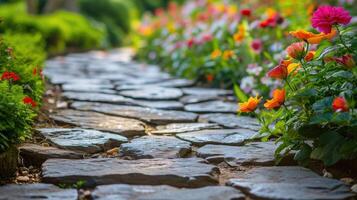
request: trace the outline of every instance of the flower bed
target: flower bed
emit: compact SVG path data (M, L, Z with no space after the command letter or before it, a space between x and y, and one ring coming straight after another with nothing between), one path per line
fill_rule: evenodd
M158 10L153 18L147 18L138 30L144 42L138 53L139 58L161 65L165 69L178 75L199 80L216 86L233 87L240 103L240 114L257 115L262 125L261 133L264 140L273 138L281 144L276 153L277 156L293 150L297 151L295 159L305 165L310 158L323 161L325 165L331 165L343 159L355 159L357 155L357 134L356 101L357 97L356 47L356 31L352 26L348 26L351 20L350 14L341 7L319 6L309 1L281 1L273 7L267 3L254 4L255 1L240 4L240 10L233 4L224 4L214 1L190 1L181 7L171 3L167 12ZM254 6L254 11L247 9Z

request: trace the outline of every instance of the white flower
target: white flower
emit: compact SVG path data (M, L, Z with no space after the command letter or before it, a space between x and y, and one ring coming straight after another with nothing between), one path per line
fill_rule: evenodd
M250 76L248 76L241 79L241 81L240 88L246 93L250 93L254 87L255 83L253 82L255 81L254 77Z

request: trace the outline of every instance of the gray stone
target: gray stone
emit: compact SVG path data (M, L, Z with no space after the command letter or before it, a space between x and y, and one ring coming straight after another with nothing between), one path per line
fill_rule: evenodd
M108 104L99 103L79 102L74 102L71 107L78 110L90 111L94 111L112 115L118 116L138 119L147 122L157 124L163 124L183 122L195 122L198 116L196 114L187 112L179 111L173 111L161 110L150 108L146 108L135 106L124 106Z
M177 158L184 157L191 152L191 146L189 142L183 141L178 139L174 137L166 136L142 136L144 137L137 138L130 141L130 143L122 144L120 147L120 156L128 156L135 159L152 158Z
M254 168L248 171L238 179L232 179L226 184L236 187L254 198L261 199L284 199L295 200L334 199L345 199L353 196L348 187L341 181L322 177L308 169L300 167L262 167L260 168Z
M79 180L85 181L86 185L99 185L114 184L118 183L123 184L160 185L169 185L179 187L199 187L213 185L217 184L217 180L214 176L214 174L219 173L219 169L213 165L205 164L202 159L193 158L165 159L150 159L128 160L121 160L113 158L100 158L96 159L83 159L79 160L51 159L47 160L42 166L42 182L59 184L57 183L71 184L75 183Z
M207 129L216 129L220 128L217 124L207 123L172 123L174 124L170 124L156 127L157 130L151 131L151 134L159 135L170 134L174 134L187 132L196 131Z
M62 200L76 200L77 198L77 190L75 189L62 189L50 184L45 184L38 183L34 184L25 184L21 185L15 184L11 184L3 186L0 186L0 200L18 200L39 199Z
M184 106L181 102L175 101L150 101L140 100L135 100L133 104L145 107L160 109L167 110L183 110Z
M200 96L196 95L187 95L189 96L185 96L180 99L181 102L185 104L189 104L198 103L214 100L218 100L219 98L217 96L201 95Z
M92 112L81 111L71 110L60 110L55 114L51 115L51 118L60 123L70 124L82 127L83 128L88 128L116 133L125 136L130 137L128 136L144 135L145 133L144 123L134 119L130 119L119 117L106 115L98 113Z
M245 196L239 191L233 188L224 186L209 186L201 188L186 189L182 189L176 188L169 186L154 186L132 185L117 184L113 185L98 186L93 192L92 195L93 199L98 200L164 200L216 200L220 199L229 200L244 200Z
M154 84L161 87L173 87L175 88L188 87L192 86L194 83L195 82L187 79L169 79L171 80L167 80L157 83Z
M106 85L93 84L91 85L87 84L71 83L67 83L63 85L62 86L62 90L65 91L85 92L93 92L110 94L114 94L115 92L115 91L111 89L115 88L113 86L108 84Z
M205 88L194 87L190 88L182 88L183 93L187 95L206 96L222 96L229 95L233 93L231 90L216 89L210 88Z
M83 158L83 154L75 152L68 150L59 149L55 147L46 147L34 144L25 143L19 148L20 152L20 156L21 156L26 166L34 165L35 166L39 166L48 159L54 158L73 159L78 159Z
M258 133L248 129L218 129L216 130L205 130L183 133L177 134L176 137L193 143L197 145L214 144L235 145L242 145L245 143L244 142L252 140L252 137L256 135Z
M199 113L236 113L238 108L238 107L237 103L228 102L220 101L208 101L210 102L205 102L193 104L189 104L184 107L185 110L187 111Z
M92 92L65 92L61 95L65 98L70 100L83 101L97 102L110 103L119 104L134 105L133 100L119 95L113 94L107 94Z
M258 131L260 128L259 122L255 118L244 116L239 116L231 114L222 114L216 113L218 114L208 114L200 115L200 121L206 121L214 123L216 123L227 128L244 128L253 130Z
M136 99L155 100L174 100L180 98L183 94L181 90L179 89L174 88L154 87L143 87L145 88L135 90L131 90L121 91L120 94L124 96L129 97Z
M79 151L87 153L96 153L118 147L123 143L128 142L127 138L119 135L95 130L74 128L76 129L62 128L46 128L42 129L38 129L39 133L47 139L56 146L63 149L67 149L75 151Z
M271 166L275 164L275 159L274 154L277 147L274 142L256 142L252 143L249 143L243 146L238 146L216 145L206 145L202 147L197 150L197 156L204 158L210 162L215 163L225 161L231 166L247 165L262 166Z

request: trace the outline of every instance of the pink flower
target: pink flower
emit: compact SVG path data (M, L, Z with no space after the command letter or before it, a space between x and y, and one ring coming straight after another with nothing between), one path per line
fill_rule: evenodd
M349 13L349 12L345 10L341 7L324 6L320 6L313 14L312 19L311 17L312 26L321 32L325 33L326 34L330 33L333 25L337 24L341 24L346 25L350 22L352 18Z
M298 43L293 43L289 46L286 49L287 54L291 57L295 59L299 60L305 55L303 55L305 50L304 47L304 42L296 42Z
M195 38L192 38L188 40L187 41L186 43L189 48L191 48L195 43L196 45L196 41Z
M210 34L205 34L204 36L203 34L202 41L203 43L211 41L213 38L214 37Z
M263 44L261 40L257 39L256 39L254 40L253 40L251 44L251 48L252 48L254 52L259 53L261 52Z

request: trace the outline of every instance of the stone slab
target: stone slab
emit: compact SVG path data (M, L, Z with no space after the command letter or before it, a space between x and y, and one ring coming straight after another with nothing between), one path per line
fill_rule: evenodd
M258 131L260 128L259 122L255 118L244 116L239 116L232 114L223 114L218 113L214 114L206 114L200 115L200 121L206 121L219 124L220 125L227 128L244 128L253 130Z
M178 158L187 156L191 151L191 146L189 142L183 141L178 139L174 137L166 136L143 136L143 137L132 139L130 143L122 144L120 147L120 156L128 156L134 159L153 158Z
M145 87L142 89L132 90L120 91L119 93L124 96L136 99L155 100L175 100L180 98L183 94L181 90L179 89L174 88L154 87Z
M56 146L63 149L68 149L70 150L83 152L91 154L92 153L96 153L109 150L113 148L118 147L123 143L128 142L127 138L120 135L95 130L75 128L74 129L66 128L44 128L42 129L38 129L38 132Z
M91 197L95 200L216 200L220 199L225 200L244 200L245 197L240 191L230 187L222 186L209 186L200 188L186 189L182 189L176 188L169 186L153 186L133 185L115 184L113 185L98 186L93 192Z
M207 129L216 129L220 128L217 124L209 123L175 123L171 124L159 126L156 127L156 130L152 131L151 130L151 134L158 135L168 135L182 133L186 132L197 131Z
M187 95L189 96L185 96L181 98L180 97L180 101L185 104L189 104L205 102L213 100L217 100L220 99L216 96L204 95L197 96L199 95Z
M140 135L144 135L145 133L144 123L135 119L131 119L120 117L106 115L94 112L79 111L75 110L68 109L66 110L61 110L54 114L49 117L60 123L70 124L82 127L83 128L87 128L94 129L102 131L106 131L119 134L127 137Z
M199 96L203 95L214 96L222 96L231 95L233 92L230 90L219 89L207 88L192 87L190 88L182 88L183 93L187 95L194 95Z
M99 158L97 159L67 160L65 159L48 159L42 166L42 182L49 183L59 184L57 183L71 184L75 183L79 180L85 181L85 184L89 186L112 184L118 184L165 185L169 185L179 187L200 187L213 185L217 184L217 180L214 174L219 173L218 168L213 165L205 164L202 159L195 158L163 159L150 159L128 160L121 160L113 158Z
M221 100L216 100L218 101L212 101L199 103L193 104L187 104L184 108L186 111L198 113L236 113L238 108L238 107L237 103L220 101Z
M326 200L335 199L346 199L355 195L349 191L349 188L342 182L338 180L322 177L308 169L302 167L290 166L285 166L283 167L268 167L254 168L248 171L238 179L232 179L226 184L237 188L248 194L254 198L261 199L278 199L301 200L313 200L322 199Z

